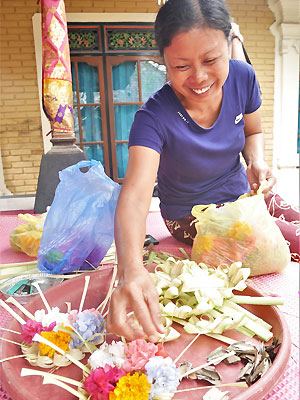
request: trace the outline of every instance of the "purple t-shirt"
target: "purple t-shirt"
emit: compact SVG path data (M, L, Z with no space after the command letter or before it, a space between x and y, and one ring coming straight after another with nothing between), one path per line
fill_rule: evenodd
M249 191L249 185L244 167L240 161L240 153L243 149L245 144L244 125L243 115L256 111L261 106L261 99L259 87L253 68L244 62L230 59L229 74L223 88L223 97L221 109L218 117L211 128L203 128L190 117L172 89L169 82L150 97L136 114L131 130L129 140L129 146L142 146L152 148L160 154L160 161L158 173L158 193L160 200L162 218L174 220L189 215L193 206L199 204L222 203L236 200L240 195Z

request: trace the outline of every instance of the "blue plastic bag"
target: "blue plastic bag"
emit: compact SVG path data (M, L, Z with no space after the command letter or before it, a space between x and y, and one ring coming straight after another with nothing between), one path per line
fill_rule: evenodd
M59 172L60 182L57 186L53 202L45 220L38 257L38 268L43 272L55 274L61 274L80 269L91 269L89 263L97 267L109 249L114 239L114 214L120 191L120 185L112 180L105 174L102 164L97 161L82 161ZM81 168L88 169L87 172L82 172Z

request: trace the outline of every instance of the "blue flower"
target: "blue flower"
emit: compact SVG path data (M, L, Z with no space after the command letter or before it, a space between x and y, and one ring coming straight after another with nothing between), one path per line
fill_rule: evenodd
M179 383L180 372L178 370L170 357L165 358L158 356L150 359L146 366L146 374L151 385L151 389L149 399L151 399L158 395L162 393L169 393L175 392Z
M100 337L103 335L105 327L105 321L100 313L90 312L82 312L77 314L75 323L73 325L75 329L81 336L85 340L93 343L97 343ZM79 337L74 334L72 337L73 341L69 344L71 348L78 348L83 342Z

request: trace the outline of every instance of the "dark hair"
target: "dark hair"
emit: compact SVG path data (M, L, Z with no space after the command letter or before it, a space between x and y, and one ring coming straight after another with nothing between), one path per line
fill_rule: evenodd
M229 37L231 26L231 19L230 14L223 0L168 0L160 9L157 15L155 23L155 38L161 55L163 55L164 48L169 46L174 36L179 33L188 31L194 28L204 28L206 27L223 31L226 38Z

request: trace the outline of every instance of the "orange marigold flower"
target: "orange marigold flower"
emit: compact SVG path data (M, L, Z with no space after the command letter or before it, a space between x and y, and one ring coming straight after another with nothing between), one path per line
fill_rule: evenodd
M68 351L69 349L69 343L72 339L69 333L60 331L57 332L51 331L52 332L42 331L41 336L48 340L60 348L64 351ZM43 343L39 343L40 353L43 356L47 356L51 358L53 357L55 350L51 347Z
M205 235L202 235L195 238L195 251L199 254L200 254L206 251L207 252L209 252L211 249L214 243L214 239L213 235L209 234Z
M245 240L250 236L251 236L253 232L250 226L245 222L238 221L228 230L227 235L228 237L239 240Z
M146 375L136 372L132 374L129 373L125 376L120 378L118 382L114 391L109 393L109 400L148 400L150 391L151 385Z

